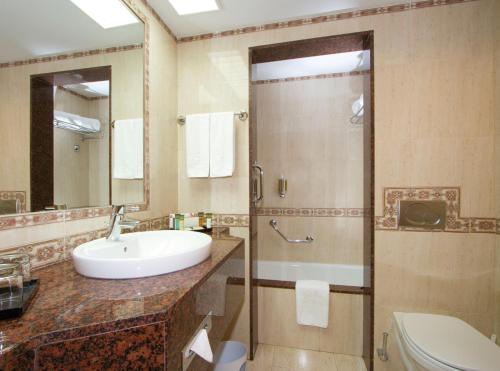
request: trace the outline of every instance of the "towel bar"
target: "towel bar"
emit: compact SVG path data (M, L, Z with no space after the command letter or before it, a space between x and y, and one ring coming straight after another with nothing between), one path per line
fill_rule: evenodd
M241 122L242 121L246 121L248 118L248 112L241 110L243 111L237 112L235 112L234 114L236 117L237 115ZM180 125L184 125L186 121L186 117L181 115L177 117L177 123Z

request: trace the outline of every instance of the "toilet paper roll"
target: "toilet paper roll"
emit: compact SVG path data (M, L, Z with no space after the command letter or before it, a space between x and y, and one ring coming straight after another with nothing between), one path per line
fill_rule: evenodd
M198 333L196 337L190 346L190 350L192 351L208 362L213 364L213 354L206 329L201 329Z

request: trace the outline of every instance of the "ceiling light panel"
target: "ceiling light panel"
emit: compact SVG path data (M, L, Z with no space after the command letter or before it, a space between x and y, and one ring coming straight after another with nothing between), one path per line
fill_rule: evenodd
M120 0L69 0L73 3L102 27L106 29L140 22L137 18L125 4Z
M216 0L169 0L170 3L175 10L179 15L184 15L214 11L220 9L218 4Z

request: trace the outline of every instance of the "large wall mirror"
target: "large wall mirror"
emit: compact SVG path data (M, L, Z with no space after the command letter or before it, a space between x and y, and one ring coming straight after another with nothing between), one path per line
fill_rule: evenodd
M106 6L115 6L112 19L101 18L95 2L83 0L5 0L11 2L0 14L0 215L67 209L103 207L113 204L140 204L145 202L146 172L144 161L144 143L145 119L144 115L145 37L145 25L141 17L122 0L105 0ZM94 9L85 7L94 3Z

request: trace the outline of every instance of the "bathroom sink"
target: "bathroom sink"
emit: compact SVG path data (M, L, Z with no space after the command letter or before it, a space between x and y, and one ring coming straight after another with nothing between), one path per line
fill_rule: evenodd
M119 241L109 241L105 238L99 239L82 244L75 248L72 253L74 265L78 273L88 277L110 279L118 279L135 278L159 275L181 270L199 263L210 257L212 237L201 233L188 231L151 231L149 232L140 232L121 235Z

